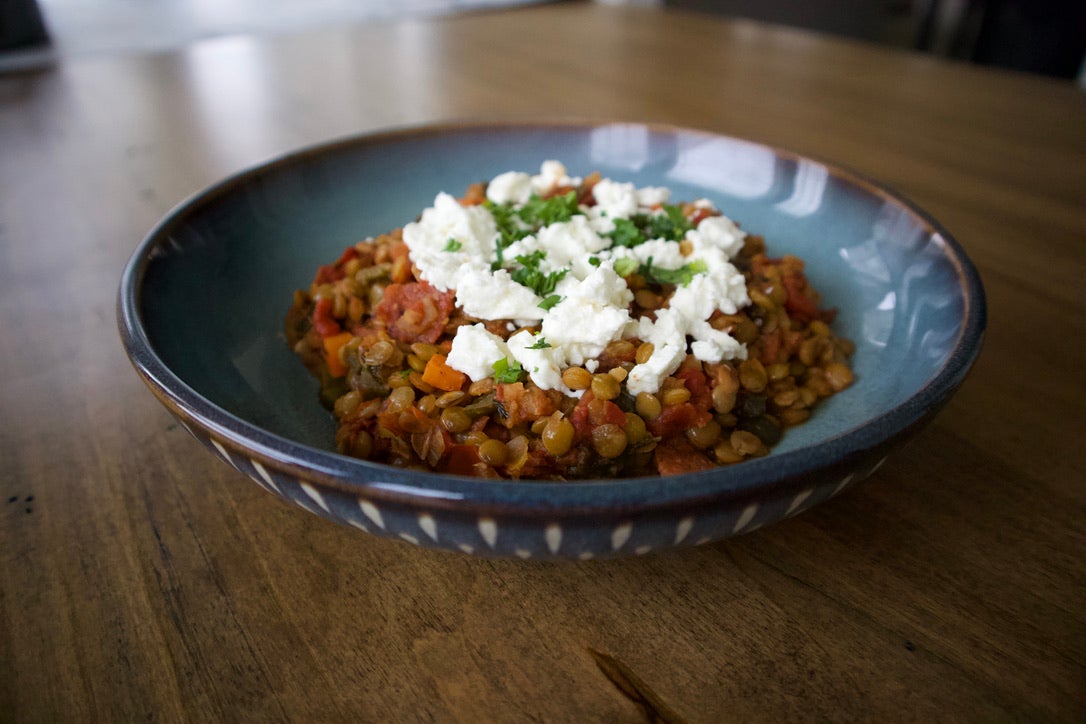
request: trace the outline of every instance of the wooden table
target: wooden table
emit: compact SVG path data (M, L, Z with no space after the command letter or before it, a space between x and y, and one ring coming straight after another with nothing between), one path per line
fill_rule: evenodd
M279 38L228 37L167 54L78 60L38 73L0 78L0 719L18 721L248 720L263 721L641 721L646 712L604 674L589 650L609 655L656 703L685 721L874 720L1082 720L1086 713L1086 389L1083 378L1086 319L1086 95L1069 85L749 23L661 11L562 4L441 19L389 22ZM537 117L666 122L747 137L845 164L898 188L946 224L977 262L987 287L990 322L983 355L965 386L933 424L865 484L795 519L721 544L628 560L560 564L482 560L424 550L332 525L276 499L203 451L150 395L126 361L115 330L114 297L122 265L151 225L182 198L231 172L298 146L371 129L448 119Z

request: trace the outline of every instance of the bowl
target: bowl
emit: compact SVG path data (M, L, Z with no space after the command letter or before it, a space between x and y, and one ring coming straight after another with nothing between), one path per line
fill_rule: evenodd
M904 198L848 170L782 150L705 131L641 124L478 124L407 128L343 139L293 152L219 182L176 207L139 245L122 275L117 318L126 353L152 392L209 451L275 495L322 517L374 534L473 555L530 558L589 558L639 554L724 539L796 515L841 493L876 472L890 453L932 418L960 385L979 353L986 315L981 279L965 253L943 228ZM317 385L286 345L281 329L294 290L307 287L317 266L337 257L343 246L412 221L443 190L454 192L510 169L532 171L545 159L561 159L576 176L596 170L611 178L671 188L675 199L708 198L750 232L765 235L771 254L798 254L827 306L840 308L834 329L855 342L855 385L823 402L809 422L789 430L769 455L728 467L683 475L575 482L487 480L407 470L347 457L334 452L334 419L318 402Z

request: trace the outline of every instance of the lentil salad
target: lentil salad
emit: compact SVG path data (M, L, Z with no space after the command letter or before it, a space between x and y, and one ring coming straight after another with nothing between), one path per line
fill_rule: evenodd
M442 193L415 223L350 245L335 262L319 267L308 290L297 290L285 324L288 342L320 384L320 398L337 419L336 447L345 454L393 465L483 477L569 480L691 472L767 454L788 427L806 422L819 401L852 385L852 343L830 329L836 311L823 309L796 256L768 257L763 237L745 233L705 199L672 204L667 189L635 187L593 174L573 179L559 162L548 161L535 176L513 171L471 186L458 200Z

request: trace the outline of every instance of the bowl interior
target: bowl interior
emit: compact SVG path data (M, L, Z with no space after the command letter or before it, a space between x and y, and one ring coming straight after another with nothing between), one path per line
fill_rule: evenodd
M825 165L744 141L698 132L618 124L599 127L459 127L365 137L304 151L227 180L179 208L154 231L141 251L146 257L134 304L152 350L181 381L216 407L274 434L317 449L334 450L334 422L317 401L317 385L287 347L280 329L294 290L307 287L318 265L332 261L349 243L411 222L442 190L458 195L470 184L511 169L535 171L544 159L562 159L573 176L595 172L642 186L670 186L673 200L708 198L749 232L765 235L771 255L796 254L806 261L808 274L827 305L840 308L835 328L856 343L856 385L822 404L809 423L789 430L771 456L805 448L852 429L906 401L941 370L959 341L967 303L960 264L942 236L920 215L878 188Z

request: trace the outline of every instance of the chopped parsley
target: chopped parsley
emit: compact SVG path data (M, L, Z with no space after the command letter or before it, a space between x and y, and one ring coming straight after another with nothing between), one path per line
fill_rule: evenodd
M497 204L487 199L483 204L484 208L489 211L495 221L499 235L496 241L496 258L490 267L495 271L503 265L503 255L504 249L534 232L531 228L526 227L518 215L512 204Z
M645 264L640 265L638 272L648 281L663 284L669 284L687 286L691 281L694 275L705 272L709 269L703 260L698 260L674 269L670 269L653 266L651 256Z
M494 376L495 381L499 383L514 383L518 381L523 371L521 364L515 360L510 362L508 358L502 358L493 364Z
M571 190L565 194L543 199L533 193L527 202L516 212L523 221L535 230L555 223L568 221L573 216L580 213L577 195L577 191Z
M536 342L527 349L541 349L550 348L553 346L543 337L538 335Z
M496 244L496 258L491 265L492 270L496 270L504 266L504 250L514 243L552 224L567 221L580 212L576 190L564 194L544 199L533 193L527 202L518 208L512 203L499 204L489 200L483 202L483 206L494 218L499 234Z
M663 204L660 212L651 214L636 214L629 219L618 218L614 220L614 229L605 235L612 240L613 246L633 247L653 239L662 239L679 242L694 226L685 216L679 206Z
M564 298L560 295L556 294L552 294L545 297L537 306L546 311L549 310L559 303Z
M454 252L462 250L462 243L454 238L450 237L447 242L443 250L447 252Z
M639 270L639 263L635 258L629 257L622 257L614 260L614 269L617 274L622 277L626 277Z
M616 218L614 221L614 230L606 235L611 239L614 246L632 247L645 242L647 240L639 228L632 220L623 218Z
M522 267L510 271L512 280L531 289L539 296L545 297L551 294L560 280L568 273L569 269L564 269L547 273L542 272L539 267L546 255L541 249L527 255L517 255L516 260Z

